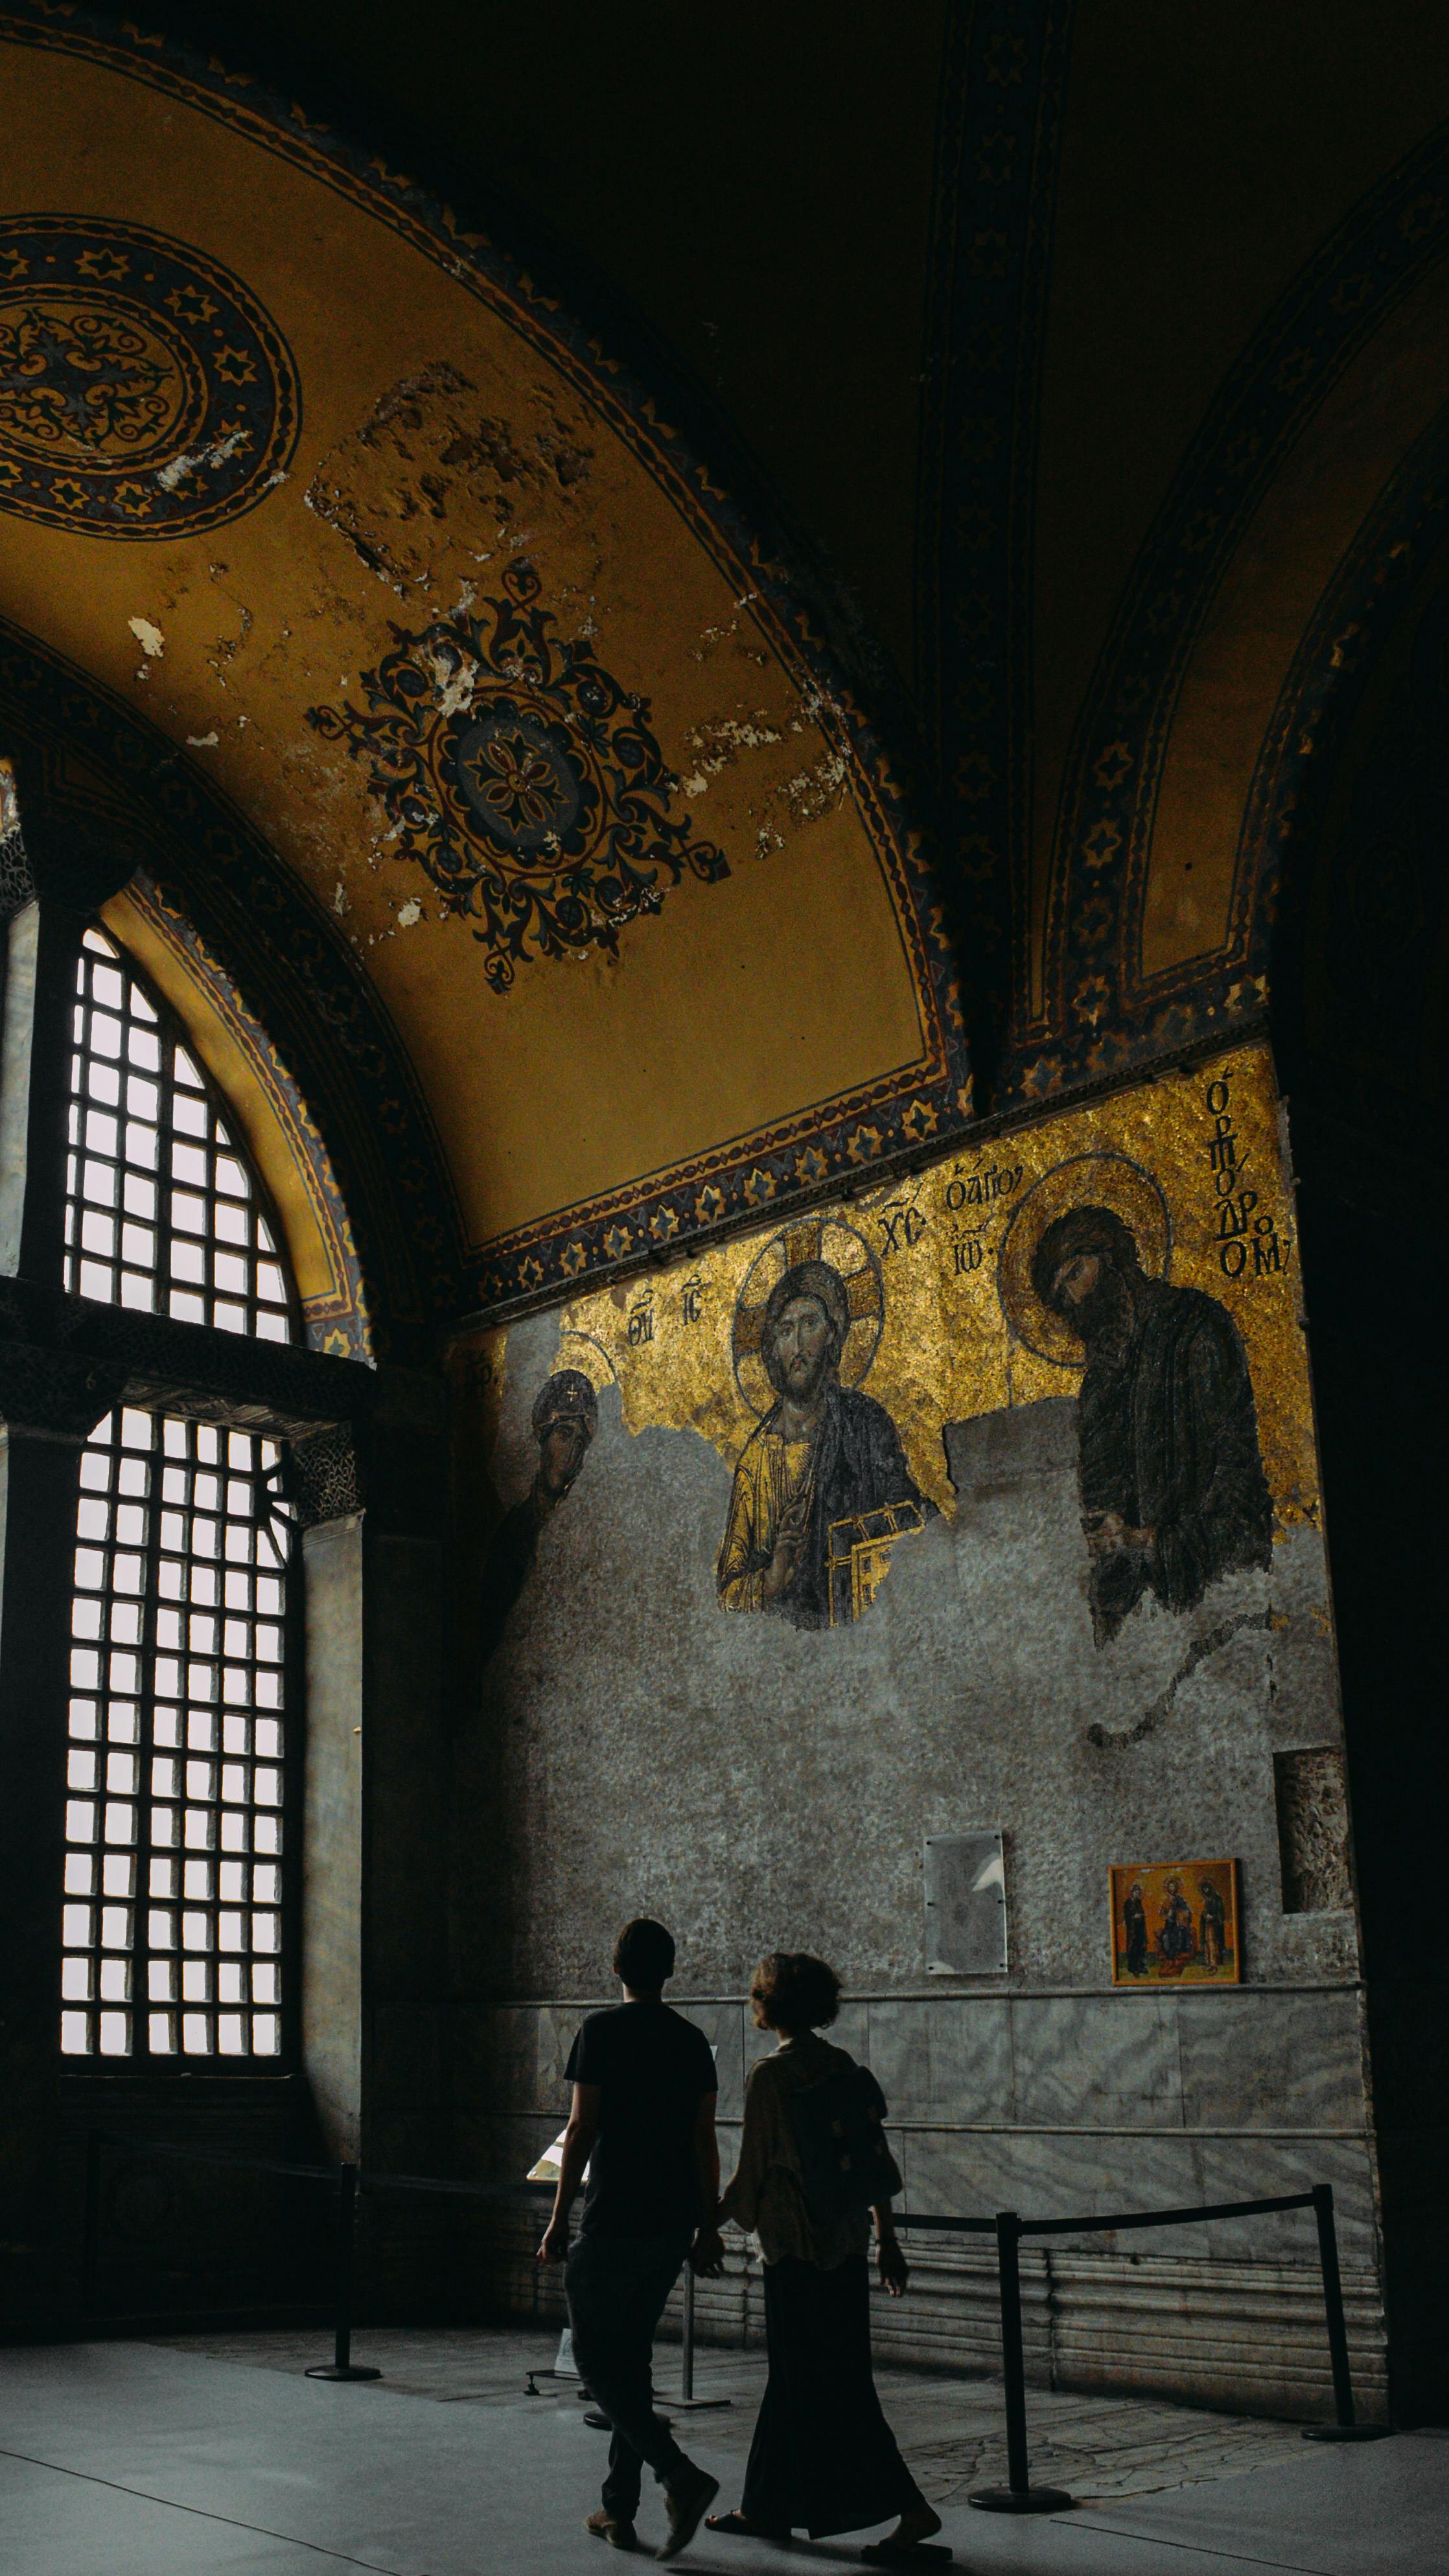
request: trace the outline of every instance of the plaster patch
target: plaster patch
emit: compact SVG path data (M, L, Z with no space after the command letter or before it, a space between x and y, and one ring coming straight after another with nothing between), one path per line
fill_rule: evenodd
M540 503L569 504L590 475L593 457L584 415L568 417L553 391L533 387L518 418L491 413L477 384L449 362L435 361L387 389L361 427L340 441L316 469L305 495L308 506L350 544L367 568L397 592L430 588L439 557L466 531L474 561L478 521L492 522L500 546L528 544Z
M760 709L752 719L721 718L707 721L692 729L687 739L696 756L695 766L682 782L683 792L693 799L705 793L711 780L738 760L742 752L776 745L783 739L779 730L770 724L767 712Z
M164 640L162 632L154 623L144 617L134 616L128 619L128 628L141 646L146 657L159 658L164 650Z
M209 446L177 456L157 471L155 480L167 493L173 493L186 478L200 469L215 470L226 463L249 443L248 431L240 429ZM262 489L270 489L286 478L284 472L278 471L268 478Z

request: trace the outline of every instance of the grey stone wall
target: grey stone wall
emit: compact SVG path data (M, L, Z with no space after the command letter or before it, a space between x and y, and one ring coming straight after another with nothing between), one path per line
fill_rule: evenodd
M589 1998L602 1998L617 1925L639 1910L668 1920L680 1945L678 1988L719 2046L722 2121L734 2118L754 2036L737 2001L763 1948L808 1946L830 1958L847 1982L840 2037L873 2064L891 2103L908 2207L965 2214L1107 2212L1335 2185L1362 2377L1380 2382L1375 2191L1362 2058L1355 1924L1350 1910L1285 1913L1275 1810L1274 1753L1340 1740L1322 1540L1310 1526L1279 1540L1271 1572L1229 1576L1182 1618L1145 1604L1105 1649L1092 1640L1071 1398L1006 1409L944 1430L958 1513L899 1543L875 1606L855 1627L814 1633L717 1608L713 1573L731 1482L719 1454L690 1430L626 1430L609 1387L579 1483L543 1530L533 1575L485 1672L483 1704L460 1736L453 1816L454 2099L458 2149L469 2169L519 2176L563 2120L566 2046ZM1136 2237L1073 2239L1039 2262L1035 2366L1073 2380L1157 2384L1221 2402L1318 2408L1325 2383L1311 2219L1302 2215ZM1112 1990L1108 1864L1230 1855L1241 1862L1243 1987ZM1001 1826L1006 1854L1011 1964L994 1979L926 1975L922 1837L976 1824ZM984 2252L936 2247L922 2259L923 2289L889 2330L920 2357L982 2358L995 2333ZM541 1317L510 1334L495 1478L505 1505L524 1490L533 1464L526 1409L558 1353L558 1322ZM497 2278L525 2296L505 2246Z

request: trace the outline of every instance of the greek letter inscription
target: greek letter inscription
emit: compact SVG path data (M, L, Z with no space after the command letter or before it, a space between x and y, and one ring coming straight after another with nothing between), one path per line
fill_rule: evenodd
M945 1186L944 1201L947 1211L953 1214L965 1207L986 1206L1013 1193L1022 1181L1024 1166L993 1166L985 1170L979 1170L968 1176L955 1175Z
M695 1274L681 1288L681 1312L684 1323L690 1326L698 1325L702 1321L704 1282Z
M1262 1210L1259 1193L1244 1179L1249 1159L1234 1121L1228 1079L1220 1076L1206 1086L1205 1102L1211 1126L1205 1151L1213 1179L1214 1231L1222 1275L1233 1280L1282 1272L1283 1258L1272 1209Z
M882 1256L886 1257L915 1246L928 1231L928 1219L915 1204L896 1201L875 1219L882 1232Z
M627 1335L630 1346L636 1348L654 1341L654 1313L651 1290L635 1302L629 1313Z
M964 1174L957 1171L945 1184L941 1198L948 1217L958 1221L965 1210L990 1210L1017 1191L1023 1177L1024 1165L992 1165ZM980 1232L982 1216L968 1217L962 1222L953 1222L950 1229L954 1277L968 1277L983 1268L986 1250Z

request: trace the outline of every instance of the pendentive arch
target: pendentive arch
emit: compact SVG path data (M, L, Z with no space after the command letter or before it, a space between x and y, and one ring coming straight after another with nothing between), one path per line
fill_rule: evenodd
M1273 884L1257 872L1263 840L1242 827L1258 737L1253 739L1232 819L1218 818L1229 762L1216 730L1251 719L1242 678L1287 667L1336 561L1355 546L1354 527L1444 399L1445 246L1449 243L1449 138L1441 129L1372 190L1294 280L1224 380L1140 549L1082 707L1060 804L1052 867L1041 1007L1020 994L1011 1088L1030 1096L1103 1074L1260 1015L1265 1005ZM1201 938L1166 918L1162 857L1172 856L1178 886L1186 843L1196 835L1224 895L1205 911ZM1204 797L1215 800L1211 851L1203 825ZM1273 675L1261 716L1267 731L1277 684Z

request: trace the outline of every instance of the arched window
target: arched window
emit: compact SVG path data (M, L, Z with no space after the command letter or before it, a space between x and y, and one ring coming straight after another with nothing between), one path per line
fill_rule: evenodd
M67 1181L65 1287L79 1295L276 1341L296 1340L295 1307L257 1184L194 1060L109 940L92 928L85 933L77 965Z
M291 1528L281 1500L279 1442L189 1415L119 1408L97 1425L81 1456L74 1564L60 2034L63 2052L148 2062L280 2058L292 2005L288 1916L287 1599ZM108 938L88 929L78 957L67 1179L65 1286L80 1295L277 1342L298 1340L296 1300L257 1177L180 1034Z

